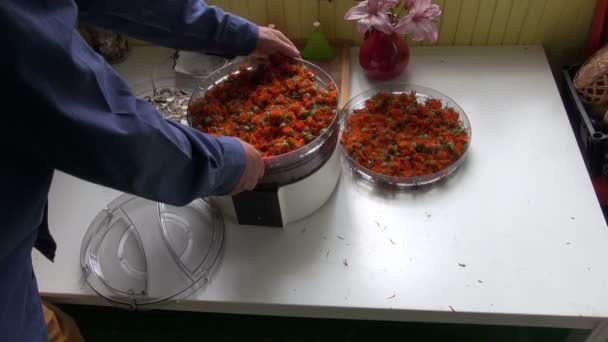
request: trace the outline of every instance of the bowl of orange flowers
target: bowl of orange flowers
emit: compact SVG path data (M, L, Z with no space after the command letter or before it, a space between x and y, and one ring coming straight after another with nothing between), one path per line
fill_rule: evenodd
M416 85L397 84L380 86L366 91L352 98L341 111L342 120L341 125L340 148L347 163L355 173L369 181L402 188L430 184L450 175L463 163L471 142L471 125L464 111L453 100L437 91Z
M321 167L336 150L339 135L338 90L335 83L327 73L312 63L303 60L283 57L274 57L268 60L246 59L235 61L219 69L203 80L194 92L188 106L188 119L191 126L204 132L218 136L234 136L254 146L263 156L266 166L265 175L260 184L282 185L292 183L309 175Z

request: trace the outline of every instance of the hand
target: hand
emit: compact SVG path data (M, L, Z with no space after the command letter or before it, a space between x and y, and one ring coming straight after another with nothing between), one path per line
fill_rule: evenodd
M259 181L264 175L265 165L261 155L253 146L241 140L239 140L245 152L246 160L245 169L238 184L231 193L231 195L235 195L244 191L249 191L254 189Z
M275 54L279 54L291 57L297 58L301 57L300 53L293 43L284 35L280 31L267 27L259 26L258 41L255 49L252 54L260 56L267 56Z

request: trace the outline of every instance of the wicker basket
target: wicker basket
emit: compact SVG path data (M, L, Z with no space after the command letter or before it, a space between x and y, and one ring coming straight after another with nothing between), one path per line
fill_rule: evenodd
M575 77L574 82L575 87L583 102L591 107L596 116L602 118L608 108L608 44L599 50L580 68Z

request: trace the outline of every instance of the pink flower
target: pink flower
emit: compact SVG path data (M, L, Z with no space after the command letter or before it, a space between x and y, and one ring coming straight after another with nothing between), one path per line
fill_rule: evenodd
M413 40L418 41L428 39L434 42L437 41L438 35L438 30L435 22L441 14L441 11L438 5L431 3L431 0L406 0L406 5L410 11L408 15L400 19L394 29L397 32L403 34L409 34L413 35Z
M372 27L384 33L389 34L395 31L394 30L387 13L392 7L400 2L400 0L366 0L353 7L346 13L344 18L347 20L358 20L357 28L360 33L365 33Z

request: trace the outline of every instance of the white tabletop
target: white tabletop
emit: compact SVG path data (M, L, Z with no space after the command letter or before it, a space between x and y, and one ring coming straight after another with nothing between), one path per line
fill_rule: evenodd
M183 302L172 305L170 309L320 317L532 325L590 328L608 315L608 230L588 177L543 50L539 47L413 47L412 57L406 73L389 83L406 82L433 88L451 97L467 112L473 129L472 145L464 165L449 181L427 190L389 194L371 190L344 172L336 191L325 206L310 217L281 229L227 224L224 260L208 287ZM103 304L83 281L79 265L80 242L92 218L119 193L57 172L51 188L49 220L59 246L55 263L50 263L34 251L34 263L41 294L61 303ZM363 77L353 50L352 96L374 85ZM129 59L141 68L144 56L159 56L156 49L138 48ZM136 71L123 65L119 69L133 81Z

